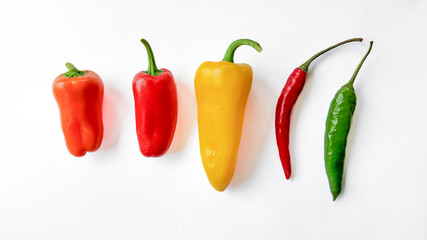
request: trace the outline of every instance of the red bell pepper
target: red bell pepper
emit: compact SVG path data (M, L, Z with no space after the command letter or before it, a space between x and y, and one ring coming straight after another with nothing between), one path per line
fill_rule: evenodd
M57 102L60 111L61 123L67 147L70 153L77 157L83 156L88 152L96 151L100 146L102 141L103 135L102 108L104 89L103 83L101 79L95 72L86 70L82 71L78 70L70 63L65 63L69 71L58 76L54 81L52 86L54 96Z
M177 94L176 87L172 73L168 70L163 68L159 70L156 66L152 50L149 44L145 39L140 39L146 48L148 56L148 70L139 72L133 79L133 90L135 106L136 129L141 153L147 157L159 157L166 153L172 141L176 127L178 107Z

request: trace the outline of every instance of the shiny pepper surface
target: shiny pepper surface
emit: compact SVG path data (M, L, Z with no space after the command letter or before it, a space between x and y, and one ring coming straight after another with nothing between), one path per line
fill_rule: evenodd
M177 121L178 106L176 85L172 73L166 69L157 69L151 47L145 39L141 39L147 50L149 66L147 71L142 71L135 75L133 82L133 89L135 105L135 111L136 129L140 150L143 155L147 157L159 157L166 153L170 146L174 135Z
M72 64L68 63L66 65L69 70L67 73L59 75L53 82L53 93L59 108L62 128L68 150L73 155L77 157L83 156L88 152L96 151L101 145L103 134L102 108L104 89L103 83L101 79L95 72L87 70L83 71L77 70Z
M340 88L331 102L326 121L325 135L324 142L325 142L324 149L325 166L331 192L334 201L341 192L345 156L347 141L347 137L350 129L352 118L356 105L356 95L353 86L354 81L360 69L372 48L373 43L371 40L369 49L359 64L352 77L349 82Z
M257 42L247 39L241 39L232 43L228 49L222 62L204 62L198 69L195 76L195 90L196 94L200 150L202 161L205 171L212 186L219 191L224 191L228 186L233 176L239 147L246 104L252 83L252 68L246 64L237 64L233 63L233 57L235 49L242 45L248 45L254 47L259 53L262 49Z
M325 143L325 164L331 192L333 196L334 201L341 191L342 179L347 139L351 124L351 120L356 106L356 96L353 87L345 85L339 89L331 103L326 124Z
M337 47L350 42L359 41L364 40L360 38L353 38L341 42L321 51L310 58L303 64L292 72L287 81L278 100L276 107L275 127L276 133L276 139L280 158L286 179L289 179L291 175L291 160L289 146L289 135L291 116L292 110L299 96L302 91L306 81L307 74L309 67L313 60L325 53Z

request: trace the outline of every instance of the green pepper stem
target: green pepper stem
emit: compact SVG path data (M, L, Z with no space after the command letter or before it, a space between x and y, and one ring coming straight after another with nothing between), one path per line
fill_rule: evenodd
M84 75L88 72L86 71L81 71L77 69L74 65L68 62L65 65L69 71L63 74L63 76L70 78L75 77L79 77Z
M371 50L373 45L373 41L371 41L370 44L369 48L365 55L361 61L353 74L353 75L350 80L346 85L349 86L353 86L354 81L361 67L369 54Z
M156 76L164 72L162 71L164 70L159 70L156 65L155 60L152 49L151 48L149 44L146 39L144 39L139 40L143 43L147 51L148 59L148 70L144 72L150 75L155 76Z
M310 66L311 62L321 55L337 47L347 43L356 41L360 42L364 39L362 38L353 38L341 42L330 47L321 51L313 56L299 67L299 68L305 72L308 72L309 64Z
M68 70L73 71L71 70L78 71L79 71L74 65L68 62L64 65L66 66Z
M239 39L233 42L232 42L228 48L222 61L226 61L234 63L234 54L237 48L242 45L248 45L254 48L256 51L261 52L262 50L262 48L259 43L249 39Z

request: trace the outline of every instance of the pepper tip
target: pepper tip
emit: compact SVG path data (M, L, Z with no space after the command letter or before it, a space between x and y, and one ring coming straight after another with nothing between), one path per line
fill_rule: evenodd
M333 200L334 202L340 193L332 193L333 197Z

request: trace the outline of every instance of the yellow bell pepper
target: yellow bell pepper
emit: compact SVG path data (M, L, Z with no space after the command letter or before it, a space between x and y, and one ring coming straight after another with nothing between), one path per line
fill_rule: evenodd
M248 39L240 39L233 42L227 50L224 59L220 62L205 62L201 64L196 73L195 78L195 90L196 96L199 134L200 150L202 161L205 171L212 186L219 191L224 191L228 186L233 176L237 158L241 135L245 109L252 82L252 69L250 65L246 64L235 64L233 59L235 50L242 45L248 45L261 52L262 48L258 43Z

